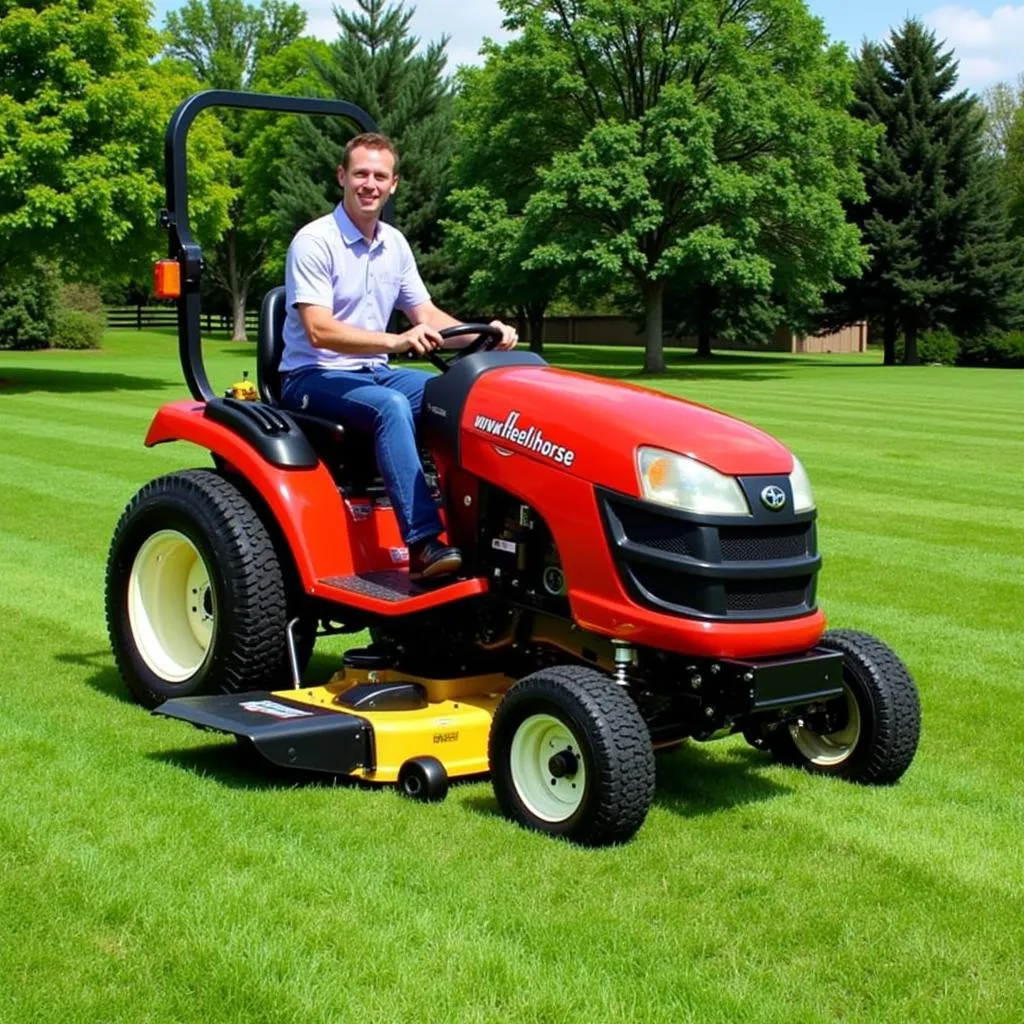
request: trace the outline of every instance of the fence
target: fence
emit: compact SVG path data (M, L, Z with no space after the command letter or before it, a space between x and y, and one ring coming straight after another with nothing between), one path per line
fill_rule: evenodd
M175 328L177 324L177 308L173 304L106 308L107 327L140 330L159 328ZM232 326L230 315L204 311L201 316L202 324L206 332L219 331L230 331ZM247 333L255 335L258 321L258 309L247 309L245 321Z
M560 344L644 346L644 335L634 322L624 316L583 316L549 317L544 320L544 338L546 342ZM866 324L858 324L832 334L813 336L798 335L785 328L780 328L771 341L751 345L735 342L713 341L715 349L765 349L784 352L807 353L864 353L867 349L868 333ZM176 327L177 313L174 305L158 306L151 305L107 309L107 326L140 330L152 328ZM226 314L204 312L201 317L206 332L231 330L231 317ZM247 309L245 324L250 340L255 340L258 318L257 309ZM695 338L665 338L667 347L696 347Z
M619 316L579 315L560 317L549 317L544 319L544 340L553 343L604 346L643 346L645 342L643 328L628 318ZM868 333L866 324L857 324L836 332L818 336L797 334L785 327L779 328L770 340L747 343L714 340L711 347L722 350L764 350L797 353L863 353L867 351ZM665 346L671 348L696 348L696 338L665 336Z

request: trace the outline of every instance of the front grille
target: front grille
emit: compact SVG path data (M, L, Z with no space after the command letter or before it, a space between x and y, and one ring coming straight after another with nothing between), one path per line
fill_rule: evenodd
M803 523L780 528L768 527L750 527L745 529L724 527L719 530L722 559L726 561L755 561L801 557L808 554L808 542L811 523Z
M813 515L796 516L788 512L788 522L765 522L763 518L741 525L733 518L698 517L606 491L598 491L605 522L622 579L641 603L663 610L703 618L749 620L769 620L805 614L813 610L819 559L817 554Z
M694 528L673 518L653 516L641 509L625 506L616 510L626 534L630 539L649 547L681 556L699 557L699 535L693 536Z
M771 610L799 606L805 602L808 580L803 586L796 588L789 586L792 580L782 580L787 586L780 588L775 581L771 581L762 586L756 587L746 584L742 587L726 587L726 607L728 612L750 612Z

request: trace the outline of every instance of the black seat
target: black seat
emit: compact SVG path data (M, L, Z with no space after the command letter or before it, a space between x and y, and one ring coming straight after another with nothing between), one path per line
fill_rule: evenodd
M284 286L278 286L268 291L262 303L258 326L257 349L257 381L261 399L268 405L275 407L280 405L281 382L279 368L284 348L283 332L287 311ZM319 454L337 459L346 437L345 427L338 422L287 409L288 415L306 435Z
M262 400L272 406L278 405L280 394L280 377L279 368L284 346L283 331L287 311L286 306L285 287L279 286L268 291L262 303L258 326L257 351L257 381Z

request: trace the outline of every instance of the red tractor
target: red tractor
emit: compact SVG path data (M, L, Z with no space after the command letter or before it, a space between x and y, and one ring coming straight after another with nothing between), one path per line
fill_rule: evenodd
M117 664L133 696L158 713L236 736L276 765L399 785L410 797L441 799L451 777L490 773L501 811L524 826L592 845L625 841L642 825L655 788L654 749L738 733L780 761L861 783L893 784L910 766L919 740L920 712L916 687L900 659L879 640L857 631L828 631L815 599L819 564L811 483L787 448L758 429L702 406L639 387L557 369L532 352L491 352L499 338L482 324L454 330L479 335L427 384L422 440L450 540L464 551L463 575L437 586L412 582L393 511L376 475L370 439L331 422L279 408L277 371L285 312L283 289L272 289L262 305L258 355L259 401L215 397L202 366L199 323L200 252L188 231L184 140L194 115L212 104L348 117L363 131L374 128L366 113L342 102L214 92L195 95L178 107L168 131L168 207L162 217L172 240L164 287L178 296L181 361L193 397L159 409L145 442L190 441L211 453L214 466L164 476L144 486L125 509L114 535L107 573L107 617ZM373 642L347 652L336 675L324 686L303 687L300 679L318 634L366 631Z

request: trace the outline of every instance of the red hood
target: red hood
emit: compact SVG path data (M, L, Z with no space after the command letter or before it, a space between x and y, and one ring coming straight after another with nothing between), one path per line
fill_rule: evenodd
M462 429L491 439L498 448L560 466L568 472L623 493L639 494L634 452L641 446L653 446L694 458L728 475L788 474L793 468L793 457L781 443L755 427L701 405L638 386L547 367L514 367L490 371L475 383L467 399L461 423Z

